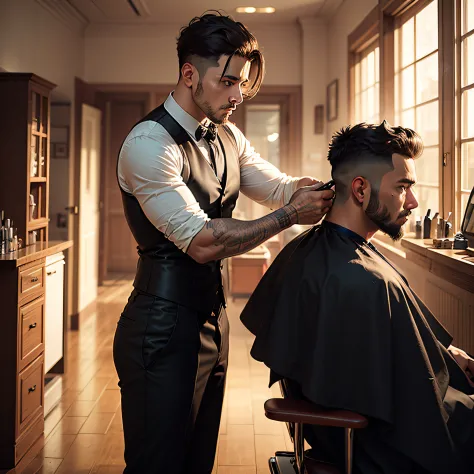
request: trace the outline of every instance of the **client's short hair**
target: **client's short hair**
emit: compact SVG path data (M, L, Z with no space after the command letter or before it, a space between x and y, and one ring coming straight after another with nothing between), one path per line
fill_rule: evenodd
M393 169L392 154L398 154L415 159L423 153L423 143L420 136L411 129L398 126L394 128L384 121L378 125L363 123L345 127L333 135L329 148L328 159L332 168L332 176L335 182L338 195L348 196L348 189L349 183L354 177L359 175L368 178L376 188L380 183L383 174ZM385 171L380 175L381 166L375 167L375 164L386 164ZM379 172L373 172L376 168Z

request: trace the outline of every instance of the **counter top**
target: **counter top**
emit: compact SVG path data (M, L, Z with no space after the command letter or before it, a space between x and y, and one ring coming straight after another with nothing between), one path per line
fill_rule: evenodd
M454 284L474 293L474 256L469 254L466 250L446 249L437 249L433 247L432 240L426 240L404 237L401 242L402 247L406 250L408 259L423 267L432 273Z
M41 242L36 243L23 248L18 251L9 253L5 255L0 255L0 266L4 262L8 262L17 267L45 257L49 256L67 249L73 246L73 240L69 240L67 241L48 241L47 243Z

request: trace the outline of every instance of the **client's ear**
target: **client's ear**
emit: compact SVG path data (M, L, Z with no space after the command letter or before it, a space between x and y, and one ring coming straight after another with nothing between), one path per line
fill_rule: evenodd
M361 205L363 204L364 200L365 197L370 190L368 188L368 182L365 178L361 177L357 177L353 179L352 184L352 193L357 202Z

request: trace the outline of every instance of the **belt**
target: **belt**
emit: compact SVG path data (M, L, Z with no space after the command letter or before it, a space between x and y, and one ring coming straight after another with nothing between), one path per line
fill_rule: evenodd
M225 302L221 276L219 266L214 267L190 263L186 261L178 262L171 260L150 258L145 256L140 256L138 263L136 276L133 284L136 289L154 296L163 298L209 315L213 310L218 314L220 308Z

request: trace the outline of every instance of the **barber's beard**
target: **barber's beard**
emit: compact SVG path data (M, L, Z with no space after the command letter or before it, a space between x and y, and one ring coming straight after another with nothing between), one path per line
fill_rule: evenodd
M199 80L195 94L193 96L194 103L198 106L207 117L210 120L214 123L218 125L226 123L228 119L227 115L219 119L216 115L216 111L212 107L208 101L202 100L203 91L202 82Z
M367 216L382 232L390 236L395 241L399 240L404 236L403 226L397 224L392 220L389 212L386 206L381 203L379 199L378 192L372 189L369 202L366 211L365 210ZM398 215L396 220L400 218L409 216L412 213L409 211L404 211Z

